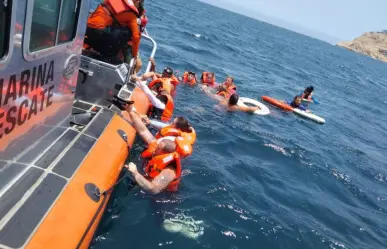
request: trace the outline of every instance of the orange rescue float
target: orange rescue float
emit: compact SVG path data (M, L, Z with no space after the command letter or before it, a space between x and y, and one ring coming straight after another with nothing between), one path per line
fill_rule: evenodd
M262 100L267 102L286 111L293 111L293 107L292 107L289 105L273 98L267 96L263 96L262 99Z

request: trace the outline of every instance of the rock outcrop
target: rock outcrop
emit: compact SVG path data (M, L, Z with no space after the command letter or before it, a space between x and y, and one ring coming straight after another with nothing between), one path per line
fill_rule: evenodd
M364 54L376 59L381 60L387 62L387 32L368 32L357 38L352 41L341 42L337 43L337 46L343 47L349 50Z

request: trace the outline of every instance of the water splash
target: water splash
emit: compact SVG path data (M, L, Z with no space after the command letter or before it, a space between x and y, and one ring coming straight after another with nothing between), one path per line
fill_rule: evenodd
M167 219L164 220L163 224L163 228L167 231L173 233L179 233L184 236L190 239L197 239L204 234L204 230L203 221L199 220L200 221L196 221L193 217L184 215L185 214L177 214L175 217Z

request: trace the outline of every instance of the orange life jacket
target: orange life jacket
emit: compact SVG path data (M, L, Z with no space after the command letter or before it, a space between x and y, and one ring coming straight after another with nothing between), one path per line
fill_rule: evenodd
M236 91L237 89L236 85L233 83L231 85L227 87L227 88L229 92Z
M192 148L193 143L185 138L180 136L171 136L169 137L174 137L174 141L176 145L176 151L180 156L184 158L189 156L191 155L193 151L193 146ZM142 152L141 157L144 158L149 158L153 156L159 143L162 139L168 139L163 137L160 137L156 140L155 140L149 144L147 148Z
M221 90L216 93L216 94L225 98L229 98L232 94L236 93L236 86L233 82L231 86L226 87L224 82L220 87L223 86L227 89L223 90Z
M153 154L155 151L158 145L158 140L154 140L156 141L151 142L146 149L142 152L141 157L144 158L149 158L153 156Z
M201 77L201 81L203 84L214 85L215 83L215 74L214 74L212 79L211 82L208 78L209 73L210 74L209 72L203 72Z
M176 84L175 80L172 78L157 78L149 83L148 87L152 90L159 92L162 88L170 93L171 93L175 90ZM156 86L156 90L151 88L155 88Z
M220 96L224 98L228 98L232 95L228 92L226 91L219 91L216 93L219 97Z
M183 76L183 82L186 83L187 83L192 86L196 84L196 78L194 75L194 78L190 80L188 80L188 74L189 76L188 72L185 72Z
M166 96L167 98L168 99L164 109L155 108L154 106L150 105L149 109L148 116L159 119L159 120L164 121L168 121L172 118L174 109L174 102L172 97L168 94L162 94L162 96Z
M196 133L194 129L192 127L191 130L193 131L189 132L183 132L180 130L176 128L174 128L170 126L167 126L163 128L155 135L156 139L169 136L177 137L181 137L185 139L189 144L193 145L196 141Z
M179 79L174 75L171 77L172 81L171 79L171 84L173 84L175 88L176 88L176 87L179 83Z
M172 153L159 155L152 158L148 163L145 168L145 173L148 179L153 179L157 177L161 172L163 170L172 163L176 164L175 165L174 169L176 174L176 176L174 180L167 186L167 191L169 191L173 192L177 191L180 183L182 170L179 153L174 152Z
M104 4L108 9L110 13L115 15L120 14L126 12L133 12L138 16L139 16L139 12L137 8L135 6L132 0L104 0Z

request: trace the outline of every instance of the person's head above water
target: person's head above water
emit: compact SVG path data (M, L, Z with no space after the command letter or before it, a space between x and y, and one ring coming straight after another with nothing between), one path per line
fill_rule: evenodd
M163 77L172 77L173 75L173 70L169 67L165 67L162 74Z
M312 86L308 86L310 87L306 87L304 91L304 93L306 96L310 96L308 95L312 94L313 90L314 92L314 87Z
M183 117L178 117L174 119L173 124L174 127L182 131L183 132L191 132L191 127L188 121L188 120Z
M294 107L299 107L301 105L302 101L302 100L301 96L295 96L293 100L292 105Z
M141 9L139 10L141 14L142 11L140 11L144 9L144 0L133 0L133 3L137 9Z
M234 82L234 81L233 77L229 76L227 76L224 83L226 86L229 86L233 84Z
M174 141L167 139L162 139L158 144L156 150L154 151L154 155L159 155L164 154L171 153L176 151L176 143Z
M195 77L196 76L194 72L188 72L187 78L189 79L187 80L193 80Z
M235 93L231 95L228 101L228 105L231 106L237 105L237 104L239 100L239 95Z
M210 80L214 78L214 73L213 72L209 72L207 75L208 79Z

